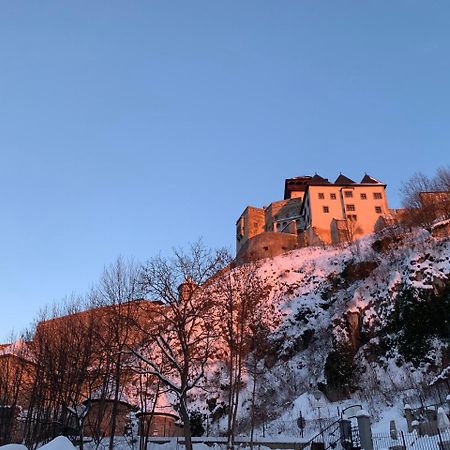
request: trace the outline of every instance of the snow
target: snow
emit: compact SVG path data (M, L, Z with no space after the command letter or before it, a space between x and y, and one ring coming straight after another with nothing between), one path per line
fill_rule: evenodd
M0 446L0 449L3 450L28 450L26 446L22 444L8 444L6 445Z
M74 450L76 449L67 437L59 436L48 443L39 448L41 450ZM0 446L0 450L27 450L27 446L20 444L7 444L9 445Z
M39 448L42 450L74 450L75 448L71 442L68 438L63 436L59 436L48 443L41 447Z

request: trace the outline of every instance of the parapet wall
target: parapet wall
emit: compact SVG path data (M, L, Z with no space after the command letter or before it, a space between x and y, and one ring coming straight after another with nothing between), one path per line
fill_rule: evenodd
M274 257L299 247L298 236L294 234L271 232L264 232L249 239L242 247L236 256L236 264L244 264L253 260L257 260L261 259Z

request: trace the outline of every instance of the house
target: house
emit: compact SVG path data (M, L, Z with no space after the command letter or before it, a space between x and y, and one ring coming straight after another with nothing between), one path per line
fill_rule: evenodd
M303 227L304 239L307 245L336 244L354 239L370 233L374 232L376 223L380 216L389 212L386 194L386 185L372 177L365 175L362 180L358 183L341 174L333 183L317 175L313 176L308 184L302 204L300 214L303 219Z

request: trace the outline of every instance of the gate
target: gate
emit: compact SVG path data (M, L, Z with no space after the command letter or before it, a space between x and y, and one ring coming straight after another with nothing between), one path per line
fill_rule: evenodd
M351 421L352 420L340 418L322 430L307 443L305 448L309 448L312 450L327 450L331 449L340 450L361 450L360 440L358 427L353 425Z

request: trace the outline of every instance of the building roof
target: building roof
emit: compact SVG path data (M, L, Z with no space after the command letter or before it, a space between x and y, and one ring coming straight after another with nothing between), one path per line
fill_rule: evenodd
M367 172L363 178L360 183L363 184L383 184L382 182L369 175L368 176Z
M308 185L326 185L331 184L328 179L322 177L316 173L311 179Z
M342 174L341 173L335 181L334 184L339 185L343 185L354 184L355 182L349 178Z
M312 177L310 176L299 176L295 177L286 179L285 178L284 200L291 198L291 192L302 192L306 190L306 186Z

